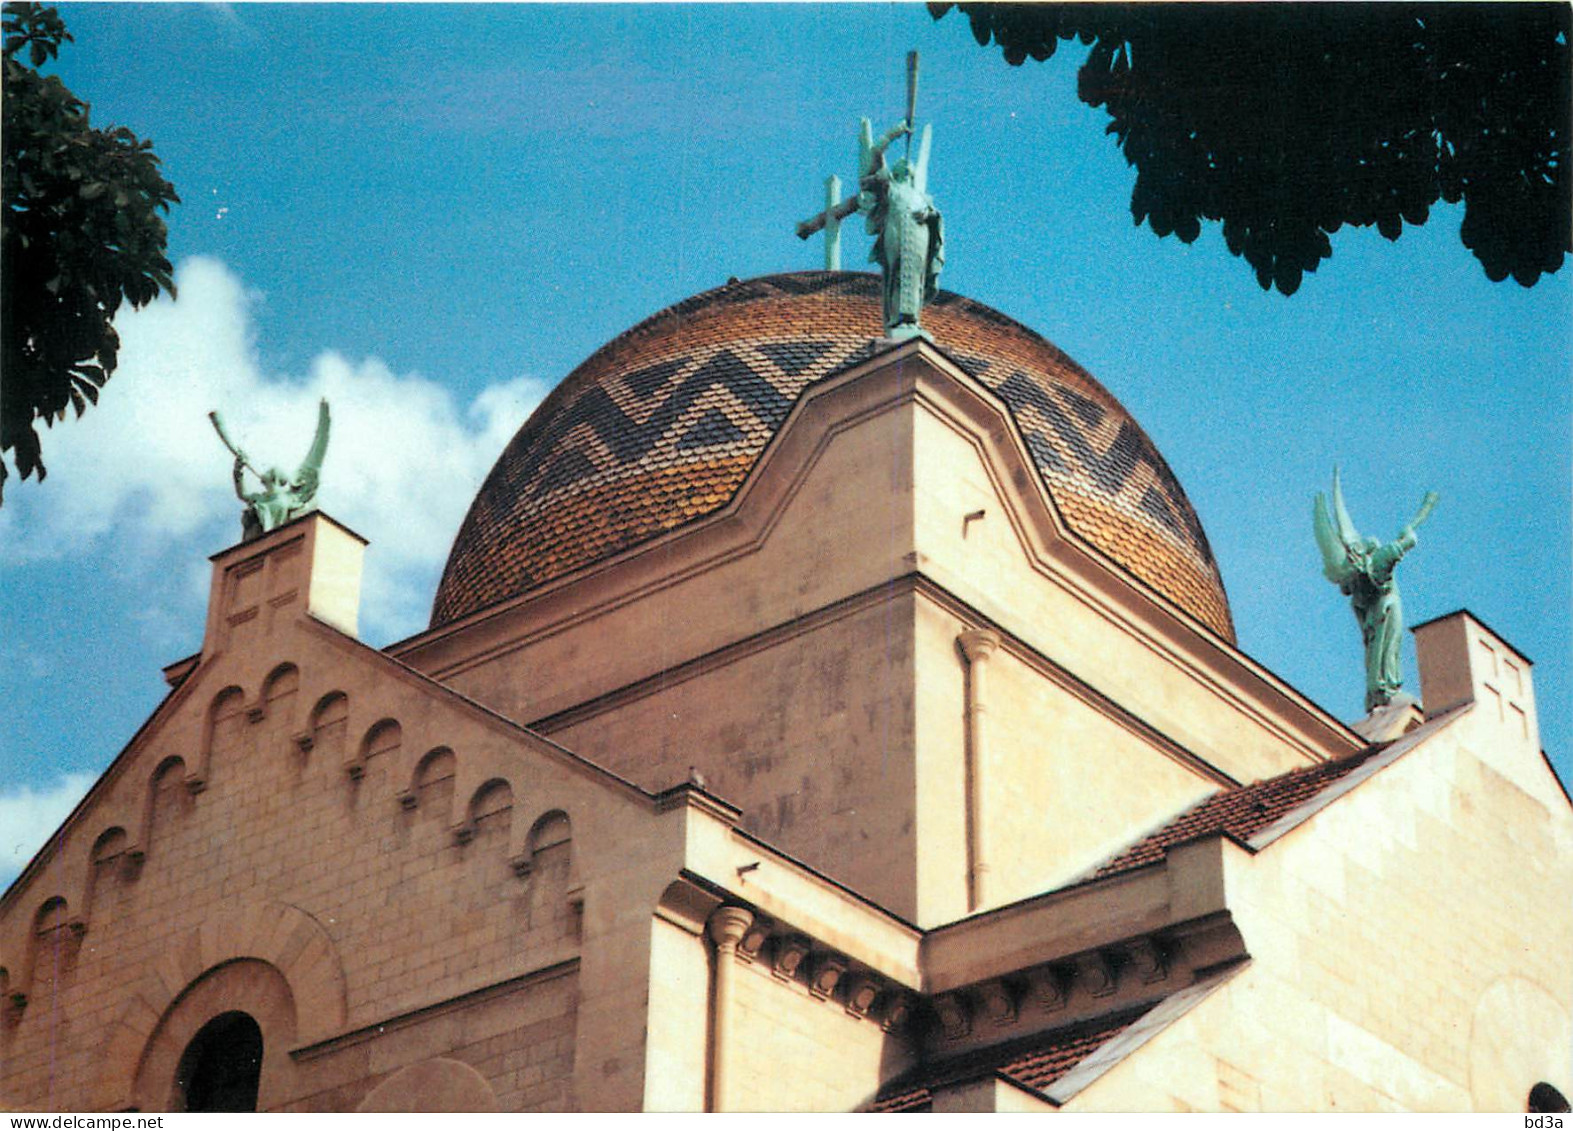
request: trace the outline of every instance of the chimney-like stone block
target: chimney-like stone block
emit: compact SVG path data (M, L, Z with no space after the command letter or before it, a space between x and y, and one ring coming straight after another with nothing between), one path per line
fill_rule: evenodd
M275 623L306 612L352 636L357 632L362 562L366 540L321 512L311 512L252 541L242 542L213 556L213 576L203 650L205 656L237 646L250 646L272 632Z
M314 525L313 545L307 610L314 616L351 636L357 636L363 560L367 540L324 516L316 515L321 521Z
M1464 609L1416 626L1414 631L1422 697L1427 718L1466 703L1474 703L1487 720L1499 726L1506 741L1520 743L1533 750L1539 750L1538 722L1534 697L1531 662L1477 618Z

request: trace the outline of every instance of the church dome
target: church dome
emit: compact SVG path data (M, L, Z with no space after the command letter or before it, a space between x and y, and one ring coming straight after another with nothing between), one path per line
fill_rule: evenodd
M813 270L732 282L669 307L622 334L588 358L545 399L507 446L475 498L456 538L434 602L432 626L442 625L720 509L729 501L802 391L812 383L869 356L882 329L878 275ZM1039 335L987 306L946 291L924 308L923 323L941 351L1006 404L1061 516L1073 533L1228 640L1234 640L1231 616L1219 573L1200 522L1169 466L1120 402L1072 360Z

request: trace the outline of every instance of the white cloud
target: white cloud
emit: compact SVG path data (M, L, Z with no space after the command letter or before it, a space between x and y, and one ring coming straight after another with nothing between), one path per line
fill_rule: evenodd
M51 785L37 790L25 785L0 791L0 861L0 890L9 885L85 794L96 779L95 774L75 773L61 778Z
M438 573L469 502L500 450L549 387L525 377L487 388L468 405L459 405L447 389L417 374L397 374L375 356L356 360L330 349L319 354L302 375L263 373L255 344L254 306L260 301L224 263L199 256L182 262L177 273L178 303L165 299L116 319L122 342L119 367L95 410L41 435L49 477L42 485L12 480L0 518L0 564L113 558L113 568L127 581L157 573L200 559L239 536L239 505L230 488L230 463L205 414L220 407L231 435L261 467L275 464L293 470L309 445L319 396L330 400L334 421L318 503L371 541L364 587L363 622L369 630L402 635L423 627Z

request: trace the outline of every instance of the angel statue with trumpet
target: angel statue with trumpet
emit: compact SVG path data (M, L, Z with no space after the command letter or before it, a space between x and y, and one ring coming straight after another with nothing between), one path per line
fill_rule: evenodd
M210 412L209 417L220 439L234 456L233 481L237 496L246 505L242 512L243 541L250 541L313 509L320 480L320 472L329 437L330 417L328 402L324 398L320 402L316 433L308 454L293 476L276 466L263 473L251 465L246 454L231 441L217 412ZM261 491L246 491L244 475L248 469L260 480Z
M1336 466L1333 475L1331 510L1326 496L1318 491L1313 506L1313 527L1323 560L1325 576L1349 596L1360 627L1365 649L1366 689L1365 707L1368 713L1391 702L1402 684L1399 654L1403 625L1401 601L1394 571L1401 558L1417 544L1416 528L1429 516L1440 496L1428 491L1415 515L1393 541L1383 544L1379 539L1361 536L1354 527L1345 504Z

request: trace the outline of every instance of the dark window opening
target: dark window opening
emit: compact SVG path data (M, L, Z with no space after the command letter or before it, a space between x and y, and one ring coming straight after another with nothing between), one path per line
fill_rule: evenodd
M184 1109L189 1112L252 1112L256 1110L263 1051L263 1038L257 1023L246 1013L230 1012L214 1017L195 1036L182 1056L177 1075L177 1085L184 1094Z
M1527 1111L1531 1113L1566 1113L1570 1111L1569 1101L1555 1086L1545 1082L1539 1082L1529 1092Z

